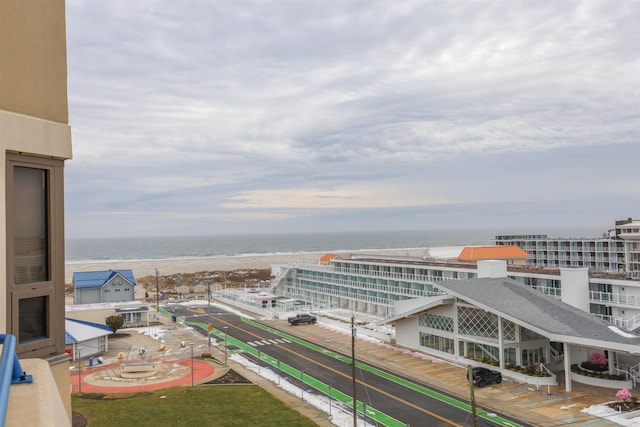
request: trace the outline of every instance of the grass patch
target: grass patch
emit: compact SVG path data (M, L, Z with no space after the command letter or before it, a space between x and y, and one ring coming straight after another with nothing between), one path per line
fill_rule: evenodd
M109 427L122 425L187 426L217 425L226 427L243 426L271 426L312 427L316 424L262 389L258 386L198 386L192 392L190 387L178 387L137 394L87 394L80 398L72 395L72 409L85 417L89 427Z

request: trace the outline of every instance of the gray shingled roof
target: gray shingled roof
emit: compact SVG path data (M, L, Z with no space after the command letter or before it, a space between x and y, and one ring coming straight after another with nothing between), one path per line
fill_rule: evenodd
M483 278L477 279L444 281L438 284L439 288L490 312L497 314L543 335L554 341L566 342L574 344L595 346L608 349L640 353L640 336L626 331L619 333L614 332L606 322L590 314L507 278ZM621 334L632 335L632 338Z

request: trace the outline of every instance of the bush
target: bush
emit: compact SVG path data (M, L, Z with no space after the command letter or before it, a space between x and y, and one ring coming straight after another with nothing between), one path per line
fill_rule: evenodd
M598 364L600 363L595 364L591 362L583 361L580 366L584 369L586 370L598 372L603 372L608 370L608 364Z
M590 362L584 362L580 365L574 364L571 365L571 371L578 374L585 376L604 379L614 380L621 381L626 379L626 375L611 375L607 373L600 371L600 372L592 370L585 370L584 365Z
M608 365L608 360L604 354L602 353L593 353L589 358L589 363L593 364L594 365Z

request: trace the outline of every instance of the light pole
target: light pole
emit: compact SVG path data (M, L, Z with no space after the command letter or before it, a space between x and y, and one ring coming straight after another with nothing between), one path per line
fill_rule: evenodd
M191 351L191 374L192 384L191 391L194 391L194 343L190 343Z
M353 426L356 427L357 425L357 398L356 394L357 390L356 373L355 348L356 329L355 324L355 316L352 315L351 322L352 336L352 340L351 344L352 348L352 382L353 404Z
M228 365L228 360L227 339L227 332L228 326L223 326L224 334L224 348L225 358L225 362L224 366L227 367Z
M78 397L82 396L81 385L81 358L80 360L81 347L77 347L78 370L78 387L79 391L78 393Z
M207 282L208 307L207 315L208 321L209 319L208 326L208 347L210 350L211 344L211 332L212 328L211 321L211 292L210 288L211 282Z
M159 295L158 276L158 270L156 267L156 306L157 314L159 314Z

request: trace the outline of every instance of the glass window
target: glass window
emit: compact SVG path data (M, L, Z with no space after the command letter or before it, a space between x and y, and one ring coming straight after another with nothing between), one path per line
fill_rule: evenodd
M428 313L424 313L419 316L419 325L426 327L445 331L450 332L454 332L454 327L453 318Z
M63 161L7 153L5 173L6 217L6 270L7 332L17 336L17 356L44 357L63 353L65 344L64 335L64 286Z
M459 306L458 309L459 334L464 335L498 339L498 318L495 314L479 309L461 306Z
M14 230L14 250L15 284L26 284L48 280L48 233L47 226L48 220L47 197L47 171L39 169L20 167L14 167L13 187L14 200L13 206Z
M523 327L521 327L521 341L526 341L544 339L545 337L535 332Z
M429 348L443 352L452 353L454 352L454 340L449 338L439 336L421 332L419 333L420 339L420 344L421 346Z
M459 354L464 357L478 360L498 362L499 360L499 348L493 346L461 340L459 343Z
M18 339L20 343L26 343L44 338L48 338L47 322L48 312L48 296L39 296L41 297L24 298L19 300L19 328Z

